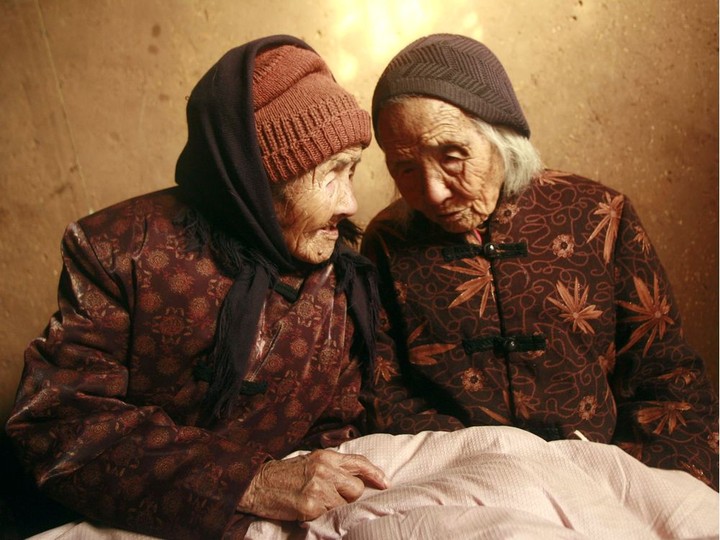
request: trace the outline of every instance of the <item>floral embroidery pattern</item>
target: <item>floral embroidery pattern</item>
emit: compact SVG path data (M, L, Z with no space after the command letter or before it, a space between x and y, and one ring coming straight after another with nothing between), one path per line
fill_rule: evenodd
M545 171L545 173L537 179L537 183L542 186L545 185L556 185L558 184L569 185L572 183L565 179L574 175L558 171Z
M552 248L553 253L557 256L563 258L568 258L572 256L574 251L574 242L571 236L566 234L561 234L556 237L553 241Z
M682 414L684 412L692 409L691 405L686 402L660 402L655 406L641 409L638 413L638 420L640 424L647 425L657 421L658 423L652 433L659 435L667 428L668 434L672 434L678 425L686 426L686 422Z
M414 364L421 365L435 365L438 361L432 355L444 353L455 348L456 344L428 344L410 348L410 354ZM412 332L408 339L408 343L411 343L417 339L423 332L423 330L427 323L424 323Z
M500 424L505 425L510 425L511 423L509 419L485 406L479 406L479 409L491 418Z
M399 281L394 281L394 287L398 300L400 304L405 304L407 297L407 284Z
M640 301L640 305L624 301L617 302L624 308L638 314L627 317L625 321L629 323L641 323L632 333L628 342L621 350L620 354L628 350L646 335L648 335L642 356L645 356L656 337L663 338L668 326L674 324L673 319L668 316L670 305L666 298L660 295L659 288L658 276L654 275L653 293L651 294L646 284L639 277L633 277L636 291Z
M474 296L481 295L481 300L479 312L479 316L482 317L487 305L488 298L493 291L492 280L492 276L490 272L490 263L484 259L477 258L463 261L469 266L442 265L442 268L450 271L476 277L462 283L456 287L456 291L460 293L449 306L451 308L466 302Z
M447 261L441 248L461 241L424 220L399 220L386 213L368 226L362 245L366 255L382 264L382 277L404 321L401 352L387 367L376 362L374 402L375 425L394 433L418 432L429 429L452 430L471 425L509 424L543 434L546 426L554 425L564 433L580 430L589 440L618 445L645 464L680 469L693 463L692 474L717 484L717 411L701 361L683 339L673 305L663 317L664 298L672 305L670 285L660 271L657 256L630 201L612 189L571 174L548 171L533 180L531 186L521 194L500 202L482 237L496 243L528 242L528 256L502 258L492 262L492 282L481 264L471 266L466 259ZM537 332L546 336L545 350L506 352L490 346L491 337L499 335L529 335ZM416 393L402 383L416 378L433 381ZM397 231L402 231L409 242L397 241ZM640 358L649 338L653 341L644 358ZM633 276L639 276L647 285L634 285ZM472 350L472 364L465 358L464 349ZM634 346L621 351L633 334ZM659 308L657 318L650 317L651 307ZM464 239L472 244L477 238L469 234ZM658 281L657 293L652 282L655 273ZM478 351L468 346L469 340L478 345ZM648 384L657 397L648 397ZM452 342L457 348L443 353ZM663 407L665 400L680 402Z
M595 414L598 405L597 400L595 396L585 396L580 402L578 408L580 415L582 419L587 420L592 419Z
M191 335L192 321L187 318L183 310L179 308L167 308L164 314L154 317L152 327L153 331L159 334L163 343L178 343L182 338Z
M476 368L468 368L463 372L461 376L463 388L467 391L471 392L480 390L484 387L484 383L482 371Z
M378 383L381 378L385 381L390 381L392 377L398 375L397 371L389 360L381 356L377 356L375 362L375 375L374 379L376 384Z
M596 309L595 304L587 305L587 301L590 287L586 287L582 293L580 292L582 288L579 283L578 278L575 278L575 285L573 295L562 283L558 282L556 288L561 300L549 298L547 299L561 310L560 318L566 322L572 322L572 327L573 331L579 330L584 333L589 334L594 334L595 332L589 322L602 316L602 312Z
M616 347L614 342L611 342L608 347L604 355L598 356L598 361L601 366L606 374L610 374L614 372L615 365L616 361Z
M535 411L538 400L535 398L520 391L513 391L513 397L514 403L519 415L523 418L528 419L531 413Z
M495 215L499 223L509 223L512 219L518 212L518 208L516 204L510 203L504 203L496 210Z
M640 244L643 254L648 254L651 246L650 241L644 229L640 225L635 225L634 228L636 235L633 239L633 241Z
M611 198L610 194L606 192L605 197L606 201L598 203L598 208L592 214L603 216L600 222L588 238L588 242L599 236L605 228L605 235L603 251L603 256L606 263L610 262L613 247L616 240L621 216L624 199L623 195L617 195Z
M689 385L694 382L697 378L697 372L693 370L683 367L679 367L657 378L660 380L673 382L674 384L678 384L682 381L685 385Z

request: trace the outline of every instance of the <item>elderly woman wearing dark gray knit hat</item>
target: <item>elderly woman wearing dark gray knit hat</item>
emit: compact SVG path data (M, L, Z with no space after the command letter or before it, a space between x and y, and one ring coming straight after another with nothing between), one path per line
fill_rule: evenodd
M505 70L495 55L483 44L461 35L439 34L418 39L393 57L377 84L371 105L376 137L401 197L375 217L364 235L362 252L379 266L381 297L386 311L372 382L363 395L375 430L396 433L457 429L481 425L507 425L529 431L549 440L578 437L618 446L650 466L687 471L718 489L718 405L703 362L684 339L679 315L665 271L628 197L597 182L572 174L544 168L530 139L530 129Z
M284 520L310 519L363 493L364 486L385 487L383 473L365 458L326 450L360 434L365 414L358 399L365 359L374 358L377 299L374 267L346 245L358 231L348 220L357 209L351 181L362 151L371 141L370 115L334 79L325 62L305 43L288 35L262 38L227 52L198 82L187 103L188 141L177 162L176 187L123 202L70 224L63 240L63 270L59 291L59 308L43 335L29 345L16 403L6 429L43 492L84 517L103 524L164 538L242 537L254 515ZM290 460L279 459L300 448L317 450Z

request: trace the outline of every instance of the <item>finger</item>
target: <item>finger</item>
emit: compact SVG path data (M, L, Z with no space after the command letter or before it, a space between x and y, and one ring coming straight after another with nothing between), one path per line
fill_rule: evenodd
M389 485L382 470L362 455L352 454L344 454L339 465L342 469L359 478L367 485L380 489L386 489Z
M338 473L333 479L335 489L340 496L347 502L352 502L356 500L361 496L365 489L365 485L363 481L354 475L346 473L341 469L337 469Z
M297 518L301 521L308 521L318 517L327 511L339 506L346 504L347 500L339 494L334 484L330 482L313 479L305 485L300 495L297 505Z
M352 475L361 478L365 484L378 489L386 489L389 485L382 470L369 461L366 457L358 454L343 454L333 450L317 450L308 454L309 466L315 467L325 463L331 470L334 468L340 468Z

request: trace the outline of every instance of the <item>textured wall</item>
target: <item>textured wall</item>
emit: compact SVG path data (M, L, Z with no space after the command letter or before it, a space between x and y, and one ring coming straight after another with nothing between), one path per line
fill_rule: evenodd
M325 57L341 82L353 91L364 106L368 108L375 80L390 57L412 39L431 32L461 32L487 42L507 67L533 130L533 138L548 165L584 174L624 191L634 201L670 275L685 321L687 339L705 356L717 381L718 355L718 6L715 0L637 0L620 2L592 0L467 0L406 1L378 0L1 0L0 5L0 188L0 311L0 421L7 416L20 372L23 348L42 329L55 306L55 290L59 269L59 241L66 223L121 199L173 184L174 162L185 140L184 105L193 84L226 49L262 35L285 32L305 39ZM367 152L356 179L362 224L389 201L393 191L375 144Z

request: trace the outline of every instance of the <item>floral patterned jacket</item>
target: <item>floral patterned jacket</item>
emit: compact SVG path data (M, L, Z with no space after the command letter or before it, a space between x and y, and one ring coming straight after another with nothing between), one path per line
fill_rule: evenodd
M375 430L403 433L432 429L451 430L473 425L509 425L527 429L549 440L582 435L593 441L616 444L650 466L688 471L717 489L718 455L717 398L706 375L704 363L684 340L679 315L664 270L630 202L622 194L585 178L548 170L517 197L501 201L477 243L467 242L462 235L448 234L416 213L403 220L402 200L392 204L369 224L361 250L378 265L387 317L380 341L372 386L364 396Z
M344 295L335 293L335 277L330 265L302 279L286 277L285 286L269 291L259 328L241 329L237 332L257 332L256 354L251 369L256 389L240 396L231 419L205 422L201 407L208 383L207 356L212 346L218 310L232 281L220 272L207 247L195 252L188 248L184 230L174 220L183 209L175 188L129 200L83 219L67 228L62 247L64 265L59 288L59 308L43 335L29 346L16 403L6 428L44 492L92 520L165 538L209 538L242 536L251 518L235 512L235 506L262 462L299 449L333 446L357 435L364 414L358 398L362 378L357 363L348 355L353 332ZM288 299L288 290L297 292L297 298Z

